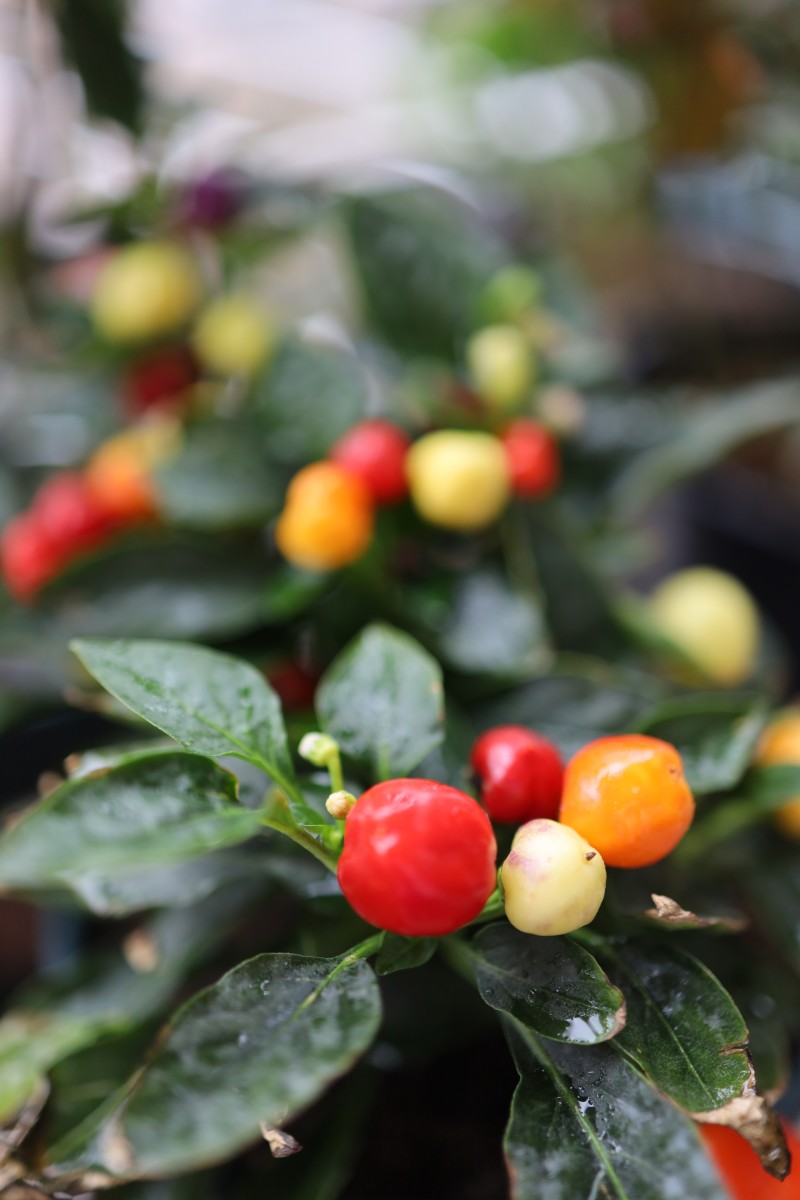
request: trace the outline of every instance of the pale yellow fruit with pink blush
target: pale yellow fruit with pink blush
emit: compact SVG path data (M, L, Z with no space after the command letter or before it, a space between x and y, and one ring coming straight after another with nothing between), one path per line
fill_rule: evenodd
M553 936L569 933L590 923L594 918L603 900L606 886L606 869L601 855L570 827L549 819L536 819L522 826L514 837L511 850L502 867L501 879L506 915L511 924L520 931L541 936Z

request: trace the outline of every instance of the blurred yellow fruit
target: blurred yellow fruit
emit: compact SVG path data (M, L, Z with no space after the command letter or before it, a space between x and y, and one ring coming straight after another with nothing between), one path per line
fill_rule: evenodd
M800 766L800 710L795 709L784 712L771 723L763 734L756 753L756 761L760 766L789 765ZM800 840L800 795L788 801L774 813L774 821L785 835Z
M412 445L406 459L406 468L412 500L420 515L432 524L448 529L467 532L483 529L497 519L508 500L510 485L505 453L499 440L488 433L456 430L443 430L425 435Z
M91 301L91 315L97 331L111 342L128 343L145 342L176 330L188 320L201 298L201 283L193 258L178 245L164 240L132 244L120 249L100 271Z
M745 681L753 671L760 638L760 619L754 600L741 583L729 574L710 567L696 567L680 571L667 578L651 595L649 603L650 616L656 628L679 647L712 682L721 686L736 686Z
M533 352L526 336L514 325L493 325L480 330L469 339L466 352L467 364L476 390L490 409L504 413L515 410L531 390L535 377Z
M253 374L266 361L275 343L274 323L267 312L250 297L239 294L231 294L212 301L201 314L193 333L192 344L199 361L204 368L216 375Z

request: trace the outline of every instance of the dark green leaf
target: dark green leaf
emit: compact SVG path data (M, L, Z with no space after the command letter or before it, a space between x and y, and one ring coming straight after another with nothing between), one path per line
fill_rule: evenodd
M788 802L800 796L800 767L788 764L753 768L745 775L737 795L721 801L706 814L701 813L676 853L687 863L702 857L711 848L756 824Z
M366 396L366 381L360 364L354 356L332 346L309 344L290 339L282 345L262 382L255 398L254 416L266 436L266 448L272 460L294 466L325 457L334 442L363 416Z
M162 515L174 526L212 530L262 525L279 507L279 494L274 473L259 447L257 433L249 423L228 419L213 419L188 425L181 453L156 471L156 481Z
M447 663L463 671L509 677L529 676L542 670L550 658L547 636L541 611L531 596L511 588L499 572L483 569L461 577L456 586L446 625L437 638L437 650Z
M594 1044L616 1036L625 1023L625 1000L623 994L613 986L592 956L568 938L539 938L524 934L503 923L483 929L469 945L479 991L485 1002L499 1011L508 1013L526 1026L545 1037L572 1043Z
M293 773L279 700L260 672L245 662L203 647L148 640L122 640L80 639L73 644L76 655L102 686L130 709L193 752L216 756L231 754L262 768L283 786Z
M590 673L565 673L560 670L503 693L482 705L477 712L477 722L483 728L509 723L525 725L554 739L565 756L570 756L579 748L595 738L631 730L652 705L646 684L629 681L615 674L612 669L599 666Z
M128 6L125 0L59 0L55 12L66 57L75 67L81 78L90 110L97 116L110 117L135 132L140 128L144 95L141 61L133 55L126 42Z
M767 720L765 705L757 696L714 693L682 696L664 701L637 724L640 731L673 744L681 754L688 783L694 793L699 795L733 788L745 773Z
M376 624L368 627L336 658L323 677L316 694L317 711L324 729L336 739L344 752L365 765L380 779L406 775L441 742L443 735L443 696L441 670L435 660L410 637L390 627Z
M547 505L529 506L524 515L544 599L545 616L559 650L614 657L624 646L624 636L616 615L612 593L607 583L593 567L584 534L555 502Z
M88 561L76 563L42 593L42 606L55 617L66 636L84 635L121 637L156 636L168 638L229 638L259 627L267 576L266 562L254 545L218 546L207 540L202 545L154 535L153 540L115 546Z
M637 515L667 488L679 481L698 474L726 457L738 446L758 436L800 422L800 390L797 380L789 379L742 389L738 395L729 393L703 405L696 402L674 438L657 443L653 448L634 459L627 470L618 475L615 488L615 509L618 518L627 520Z
M520 1076L504 1141L513 1200L646 1200L726 1200L726 1194L697 1135L694 1124L648 1084L610 1045L579 1047L545 1043L518 1024L509 1021L509 1039Z
M485 223L460 200L432 188L415 187L377 196L363 196L351 201L346 214L354 258L372 320L381 334L394 346L420 354L438 355L450 359L475 322L480 296L487 281L503 261L503 253Z
M658 1088L689 1112L709 1112L722 1106L752 1086L752 1068L746 1051L747 1027L733 1000L712 973L694 957L667 945L649 947L639 944L626 944L618 947L609 955L609 973L622 988L628 1001L628 1021L616 1042Z
M375 962L376 973L381 976L423 965L432 958L438 946L438 939L430 937L406 937L386 932Z
M125 1095L108 1107L99 1121L92 1120L49 1153L50 1162L63 1171L95 1169L117 1176L171 1175L226 1159L258 1138L260 1122L277 1127L309 1104L370 1045L380 1021L380 1000L374 973L365 962L346 955L336 959L315 959L287 954L264 954L240 965L185 1005L168 1028L143 1072L133 1078Z
M217 851L184 861L130 868L118 867L112 871L89 870L71 873L62 881L87 909L100 916L119 917L153 908L182 907L193 905L226 885L240 880L265 879L270 875L268 858L262 853L251 853L246 848Z
M65 782L27 812L0 841L0 880L5 888L28 889L63 881L68 885L85 872L130 869L196 858L200 853L247 840L261 828L259 815L236 804L236 777L208 759L175 751L143 756L130 763Z

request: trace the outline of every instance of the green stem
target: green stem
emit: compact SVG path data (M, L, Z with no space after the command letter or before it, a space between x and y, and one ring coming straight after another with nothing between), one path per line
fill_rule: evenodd
M310 833L296 824L291 817L284 798L279 796L272 803L262 816L261 822L265 827L282 834L306 850L335 875L337 870L337 859L329 850ZM286 814L284 820L278 815L281 811Z
M335 754L332 755L328 764L328 769L331 785L331 792L345 791L345 786L342 766L341 761L341 756L337 747Z

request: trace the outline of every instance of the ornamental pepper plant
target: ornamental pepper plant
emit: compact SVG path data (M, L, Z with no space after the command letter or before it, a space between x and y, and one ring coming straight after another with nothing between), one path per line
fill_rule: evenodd
M54 1196L202 1197L391 1195L392 1138L425 1148L433 1120L459 1110L461 1141L434 1138L440 1173L429 1162L405 1191L425 1195L427 1169L439 1195L495 1197L725 1200L724 1143L698 1131L724 1126L775 1180L789 1174L792 1109L776 1109L792 1071L800 961L796 820L800 758L789 735L777 641L741 584L710 571L675 577L647 596L627 584L645 560L640 521L650 502L671 484L716 462L741 441L800 421L793 380L708 397L689 423L684 397L632 394L557 260L531 264L469 205L437 190L414 188L326 201L294 191L275 208L255 191L228 215L193 224L175 202L134 221L135 204L111 214L90 297L68 298L49 332L60 384L79 375L82 441L57 459L32 436L8 467L9 516L0 543L7 597L0 615L0 672L6 721L68 704L104 717L99 747L77 749L33 803L15 810L0 840L0 884L6 895L78 918L79 947L13 994L0 1025L0 1119L7 1123L0 1181ZM332 237L357 283L358 303L331 309L327 325L287 306L247 276L247 253L277 267L277 234L301 244L309 232Z

